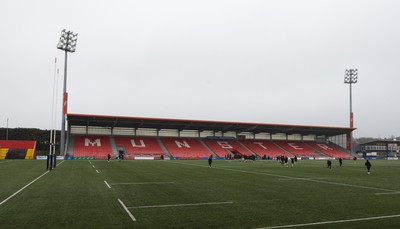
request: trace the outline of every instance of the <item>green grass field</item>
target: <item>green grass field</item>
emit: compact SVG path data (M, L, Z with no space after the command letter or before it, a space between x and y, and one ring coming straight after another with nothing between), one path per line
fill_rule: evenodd
M344 161L344 166L339 168L337 160L333 162L332 170L327 170L325 161L299 161L294 167L281 165L274 161L259 161L248 163L233 161L213 161L213 168L208 168L206 161L126 161L122 162L92 161L65 161L57 166L55 170L45 174L45 161L6 160L0 162L0 228L242 228L400 228L400 161L372 161L372 173L368 176L363 161ZM16 192L34 180L34 182L18 193Z

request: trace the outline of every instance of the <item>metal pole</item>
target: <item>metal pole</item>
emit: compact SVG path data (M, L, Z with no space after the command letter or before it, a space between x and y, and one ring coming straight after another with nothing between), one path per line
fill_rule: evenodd
M49 150L49 154L52 154L53 148L53 131L51 128L50 133L50 139Z
M8 140L8 130L9 118L7 118L7 122L6 135L6 140Z
M352 110L352 82L350 82L350 118L351 118ZM352 128L353 127L353 123L351 119L350 119L350 127Z
M353 122L352 118L353 120L352 109L352 81L351 80L352 74L351 70L350 72L350 80L351 78L350 83L350 128L353 128ZM350 131L350 152L351 154L353 150L352 149L352 131Z
M57 108L58 102L57 104L58 90L59 73L59 69L57 69L57 73L56 78L57 78L56 83L56 89L55 104L54 113L53 134L53 154L57 153L56 152L56 140L57 132L56 127L57 123L56 114Z
M79 34L73 34L73 32L71 31L67 31L63 28L62 33L57 48L65 51L64 77L63 91L62 118L61 122L62 122L61 134L60 145L60 155L66 155L66 124L67 102L67 52L75 52L76 47L77 35Z
M56 98L55 96L56 82L56 76L57 62L57 58L55 58L54 73L53 84L53 88L52 105L52 112L51 123L50 136L49 153L50 154L52 154L53 150L53 129L55 128L54 123L54 117L56 113L55 112L55 108L54 106Z
M345 72L345 78L344 82L350 84L350 112L349 116L350 120L350 128L353 128L354 126L354 116L352 110L352 84L353 84L357 83L358 77L358 70L356 69L346 69ZM352 142L352 131L351 129L347 135L347 143L348 151L349 149L351 153L353 149Z
M65 128L66 124L65 111L65 104L63 103L67 102L65 100L67 85L67 52L65 49L65 54L64 73L64 79L63 92L63 96L62 120L61 136L60 143L60 155L65 155L64 149L65 151Z

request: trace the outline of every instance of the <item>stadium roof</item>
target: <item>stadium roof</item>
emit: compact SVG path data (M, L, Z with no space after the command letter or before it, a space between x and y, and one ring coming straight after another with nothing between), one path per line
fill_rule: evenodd
M236 122L201 120L171 119L161 118L136 117L116 116L82 114L81 114L68 114L67 117L69 126L87 126L110 127L141 128L166 129L189 130L197 130L201 131L205 130L220 131L226 132L230 131L234 131L238 133L244 132L263 133L268 133L273 134L280 133L284 133L288 135L296 134L307 135L327 136L327 137L345 134L356 129L357 128L339 127L314 126L279 124L259 123Z
M295 134L308 135L327 136L327 137L345 134L356 129L355 128L341 127L313 126L279 124L259 123L237 122L195 120L179 119L153 118L137 117L115 116L100 115L78 114L68 114L68 126L88 126L111 127L140 128L166 129L189 130L197 130L201 131L205 130L220 131L226 132L230 131L234 131L238 133L244 132L263 133L271 133L269 134L284 133L290 135Z

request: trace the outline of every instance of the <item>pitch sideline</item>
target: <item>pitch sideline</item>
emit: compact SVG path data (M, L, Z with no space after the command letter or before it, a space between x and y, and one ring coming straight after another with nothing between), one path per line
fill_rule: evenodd
M41 175L26 185L10 196L6 199L1 202L0 205L0 206L5 203L9 200L15 196L19 193L21 192L35 182L45 175L49 173L51 171L47 171ZM61 162L56 166L58 166L64 162L63 160L62 162Z
M341 223L352 222L360 221L375 220L391 218L395 218L400 217L400 215L389 215L387 216L380 216L374 217L360 218L343 220L339 220L320 222L309 223L299 224L286 225L276 226L267 227L257 228L254 229L268 229L287 228L299 227L308 226L320 225L329 224Z

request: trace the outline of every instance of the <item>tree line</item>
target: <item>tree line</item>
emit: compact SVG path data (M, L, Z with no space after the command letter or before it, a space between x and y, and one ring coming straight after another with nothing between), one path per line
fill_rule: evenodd
M32 128L8 128L8 140L29 140L36 141L36 150L39 151L45 152L45 151L49 152L50 142L50 130L44 130ZM0 128L0 140L6 140L7 138L7 129L5 128ZM59 149L59 144L60 144L59 140L61 135L61 131L56 131L56 150L58 153Z

